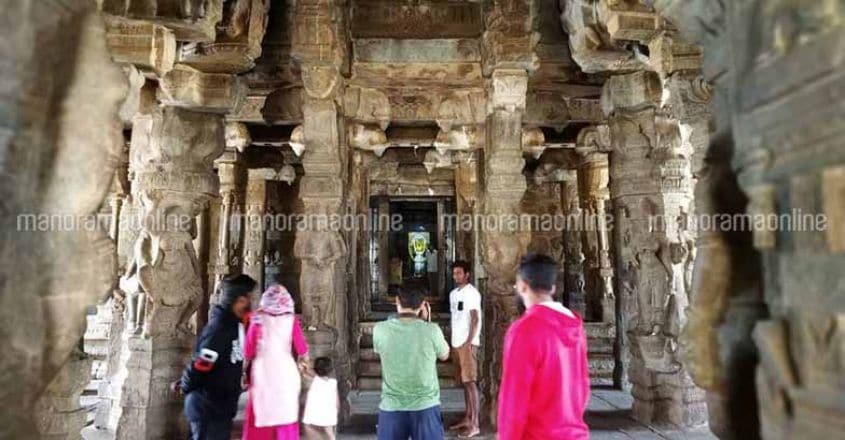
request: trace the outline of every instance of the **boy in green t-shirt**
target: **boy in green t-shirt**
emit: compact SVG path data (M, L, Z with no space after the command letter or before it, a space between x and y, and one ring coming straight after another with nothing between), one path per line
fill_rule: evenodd
M375 326L373 336L374 351L380 355L383 383L377 431L379 440L425 440L442 439L444 435L440 412L440 392L436 364L437 360L448 360L449 346L439 326L430 322L430 310L419 291L403 290L397 296L398 316L379 323Z

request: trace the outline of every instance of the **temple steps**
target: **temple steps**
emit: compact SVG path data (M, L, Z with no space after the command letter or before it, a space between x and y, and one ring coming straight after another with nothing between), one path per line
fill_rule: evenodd
M596 386L613 386L613 374L615 366L614 345L616 334L615 326L611 323L593 322L585 322L585 331L587 335L588 353L588 362L590 374L591 385Z
M588 342L588 361L592 386L612 386L615 365L614 346L616 335L615 325L611 323L593 322L586 322L585 326ZM360 322L360 332L357 385L359 390L380 390L381 384L381 367L378 356L372 349L372 334L374 326L378 321ZM459 386L454 381L454 366L451 361L439 362L437 366L441 387L448 388ZM437 320L448 339L450 330L447 319L441 317Z

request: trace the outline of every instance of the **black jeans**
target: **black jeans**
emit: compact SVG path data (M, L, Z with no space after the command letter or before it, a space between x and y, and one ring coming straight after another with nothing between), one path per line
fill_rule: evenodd
M218 402L207 400L203 392L191 392L186 397L185 401L186 415L188 419L190 430L189 440L230 440L235 410L238 401L234 398L234 405L230 402Z
M233 423L232 419L212 419L199 422L190 421L190 440L230 440L232 427Z

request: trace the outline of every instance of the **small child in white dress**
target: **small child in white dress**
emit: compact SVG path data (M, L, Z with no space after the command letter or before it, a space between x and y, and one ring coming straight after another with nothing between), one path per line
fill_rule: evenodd
M316 374L308 391L303 418L305 438L309 440L334 440L340 401L337 388L337 379L329 377L333 370L332 359L325 357L320 357L314 360L314 370Z

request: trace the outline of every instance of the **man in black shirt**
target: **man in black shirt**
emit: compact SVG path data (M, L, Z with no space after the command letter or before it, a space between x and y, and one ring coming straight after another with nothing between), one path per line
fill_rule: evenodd
M250 309L250 295L256 288L256 281L244 274L224 279L221 283L221 301L212 309L209 321L202 331L197 341L192 361L185 369L178 387L185 396L185 414L190 426L192 440L229 440L233 419L236 415L238 400L242 390L241 383L243 360L243 321Z

